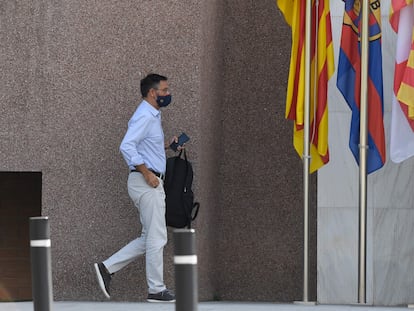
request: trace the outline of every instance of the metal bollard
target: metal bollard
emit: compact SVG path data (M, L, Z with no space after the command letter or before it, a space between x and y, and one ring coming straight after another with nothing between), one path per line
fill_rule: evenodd
M198 307L198 293L197 270L197 261L195 237L195 229L176 229L174 232L174 254L175 276L175 288L176 296L175 311L197 311Z
M52 288L51 259L51 244L48 217L30 217L30 235L32 282L32 292L34 307L34 311L50 311L53 299Z

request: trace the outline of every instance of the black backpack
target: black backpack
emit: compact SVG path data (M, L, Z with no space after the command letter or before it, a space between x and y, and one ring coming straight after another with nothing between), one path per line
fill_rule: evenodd
M180 151L179 155L167 159L164 187L166 196L166 222L168 226L176 228L191 228L191 223L197 216L200 204L198 202L194 202L194 195L192 190L193 174L192 164L187 160L186 149ZM184 159L182 158L182 154L184 155Z

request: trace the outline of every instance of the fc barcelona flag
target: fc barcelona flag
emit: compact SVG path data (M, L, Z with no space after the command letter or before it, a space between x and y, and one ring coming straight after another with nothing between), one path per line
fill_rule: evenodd
M327 93L327 84L334 71L334 61L329 0L312 1L311 55L310 108L310 154L311 158L310 165L310 173L314 172L329 161L328 138L328 116ZM305 81L305 38L306 6L307 0L277 0L277 5L282 12L286 21L292 29L292 43L288 87L286 99L286 118L294 120L294 128L293 143L298 155L303 156L304 136Z
M361 34L361 0L345 0L345 11L343 21L341 43L337 79L337 87L340 90L352 112L349 146L358 164L359 164L360 110L361 70L361 46L360 42ZM381 39L381 23L380 0L370 0L369 29L368 95L368 142L367 163L367 174L372 173L383 166L386 158L385 153L385 143L383 119L383 87L382 64Z

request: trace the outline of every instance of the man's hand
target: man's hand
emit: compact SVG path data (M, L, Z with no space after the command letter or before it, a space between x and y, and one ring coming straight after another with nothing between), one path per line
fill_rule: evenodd
M178 143L178 137L176 136L174 136L170 141L165 143L165 149L168 149L172 143ZM181 150L185 149L185 144L181 145L183 146L177 146L177 151L181 151Z
M158 187L158 186L160 182L156 175L152 172L143 164L141 165L137 165L136 167L137 171L138 171L143 175L145 180L149 186L154 188Z
M167 141L165 144L165 149L168 149L173 142L178 143L178 138L179 137L175 136L174 137L173 136L169 142Z

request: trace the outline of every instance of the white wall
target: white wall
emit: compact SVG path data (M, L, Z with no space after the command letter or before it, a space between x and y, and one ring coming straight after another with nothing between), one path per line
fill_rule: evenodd
M389 158L389 136L396 36L390 26L388 19L390 0L384 0L382 5L384 96L384 105L385 111L384 122L387 144L387 159L384 167L368 176L368 189L367 267L367 304L390 305L414 303L414 157L400 164L393 163ZM329 129L330 163L318 171L318 235L317 294L319 303L356 303L358 299L358 225L359 169L348 146L351 115L350 110L336 86L336 74L330 79L329 92ZM337 0L331 0L331 12L336 64L338 61L341 29L344 7L344 2Z

